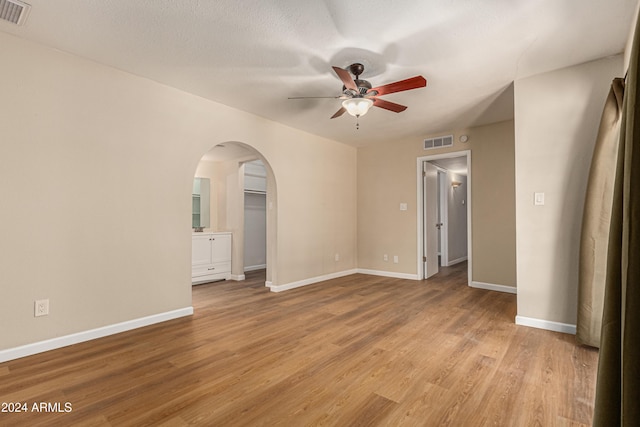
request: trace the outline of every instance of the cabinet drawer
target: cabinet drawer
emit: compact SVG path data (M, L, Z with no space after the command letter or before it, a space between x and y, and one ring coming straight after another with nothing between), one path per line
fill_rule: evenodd
M213 274L226 273L231 273L231 261L227 262L216 263L211 265L205 266L194 266L192 269L192 277L197 277L209 275Z

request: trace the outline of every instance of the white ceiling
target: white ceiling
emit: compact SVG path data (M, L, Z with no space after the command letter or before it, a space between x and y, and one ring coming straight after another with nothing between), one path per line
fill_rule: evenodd
M33 7L24 27L0 21L0 30L121 69L306 131L356 146L407 137L420 140L429 134L513 118L513 80L623 52L637 0L318 0L312 1L290 0L27 0ZM355 129L355 118L347 115L331 120L330 116L341 107L338 99L287 100L292 96L339 96L342 85L330 66L346 67L356 61L366 65L362 77L376 86L422 74L429 81L426 88L388 95L383 98L410 107L400 114L376 108L360 119L360 130Z

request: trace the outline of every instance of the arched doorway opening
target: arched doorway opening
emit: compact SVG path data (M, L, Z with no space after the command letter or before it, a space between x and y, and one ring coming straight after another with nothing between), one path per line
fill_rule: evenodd
M244 280L246 269L254 269L258 266L266 268L266 286L270 286L275 280L276 275L277 207L277 193L275 177L269 162L261 153L251 146L237 141L228 141L214 146L202 156L195 170L194 177L208 180L209 187L208 191L209 201L203 203L203 209L208 207L208 223L202 225L203 231L231 233L231 271L228 277L232 280ZM246 215L245 202L247 193L263 197L264 214L263 239L259 239L255 242L245 240L246 230L255 230L256 224L245 224L256 219L255 215ZM246 265L245 251L254 254L264 250L264 265L256 264ZM247 244L265 245L257 251L255 247L248 248ZM195 217L195 197L192 198L193 217ZM256 166L262 168L263 174L256 173ZM194 192L196 187L194 179ZM195 229L193 234L197 236Z

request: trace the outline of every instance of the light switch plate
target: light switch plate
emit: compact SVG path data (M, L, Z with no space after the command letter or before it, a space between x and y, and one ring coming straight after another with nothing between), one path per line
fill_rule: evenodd
M407 211L407 203L400 203L400 210L403 211Z
M545 204L545 193L534 193L534 205L541 206Z

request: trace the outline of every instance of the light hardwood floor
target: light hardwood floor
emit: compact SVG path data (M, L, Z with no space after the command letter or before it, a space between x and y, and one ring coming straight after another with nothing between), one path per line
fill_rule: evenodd
M280 293L269 293L264 286L264 272L249 273L245 282L221 282L193 287L195 315L89 342L0 364L0 401L9 402L56 402L72 404L71 413L0 413L0 426L101 426L185 426L360 426L575 426L591 424L598 351L575 345L573 336L514 325L516 296L466 287L466 263L443 270L433 279L423 282L361 275L355 275Z

